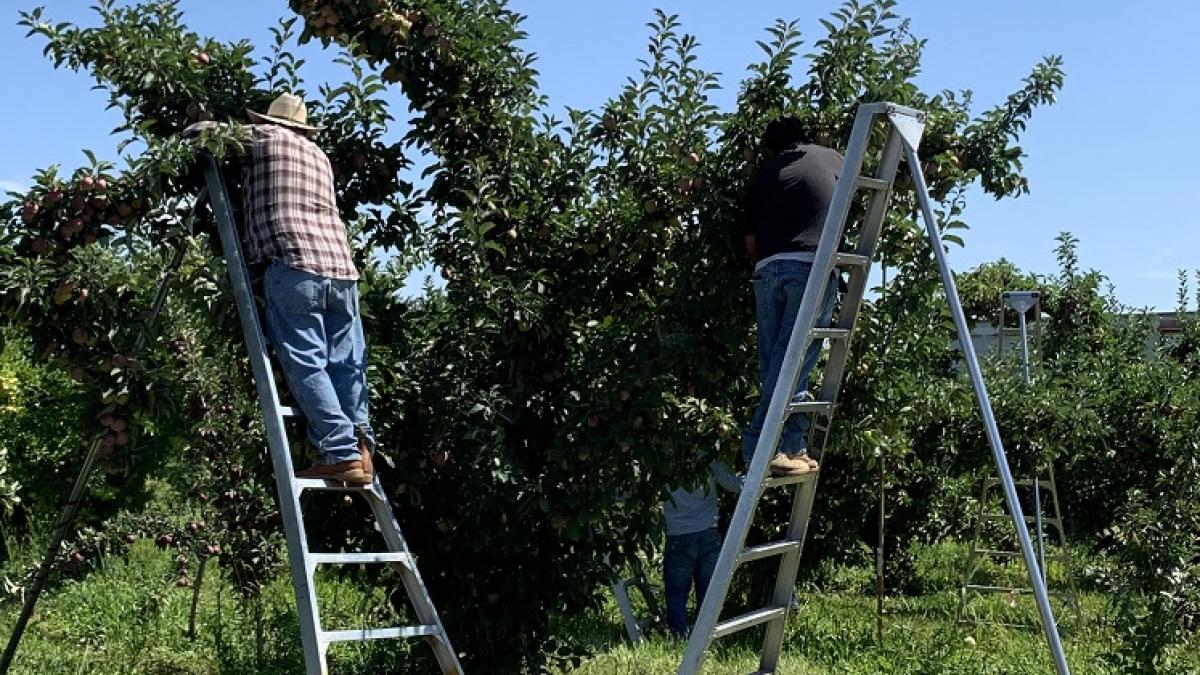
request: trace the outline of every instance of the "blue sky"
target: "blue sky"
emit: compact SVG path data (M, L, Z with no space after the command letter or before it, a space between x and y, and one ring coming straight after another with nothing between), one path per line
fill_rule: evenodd
M969 202L967 248L952 251L951 262L960 271L1002 256L1033 272L1050 273L1056 269L1052 253L1056 233L1067 229L1080 238L1082 263L1108 274L1122 303L1172 310L1175 304L1175 270L1200 268L1200 212L1192 204L1197 193L1194 160L1200 156L1200 127L1190 119L1200 104L1200 42L1193 31L1200 22L1200 3L1014 0L999 2L946 2L942 0L901 0L897 12L912 19L913 33L928 40L920 84L927 90L971 88L980 109L1004 99L1042 56L1055 53L1065 57L1066 85L1056 106L1038 111L1023 141L1032 195L998 202L977 193ZM618 90L642 54L655 6L680 15L685 30L699 37L701 66L723 74L714 101L728 109L747 65L758 57L754 42L776 18L799 19L807 45L822 35L818 20L837 7L838 2L762 0L737 4L712 0L606 1L512 0L513 7L528 16L526 49L537 53L541 84L553 109L596 107ZM117 140L107 136L118 120L86 76L54 70L41 54L42 42L24 39L14 8L34 5L20 0L0 9L0 90L9 94L0 110L0 189L23 187L35 169L57 162L71 168L83 162L82 146L114 158ZM225 40L247 38L259 45L269 44L268 27L288 12L284 0L184 0L182 4L193 30ZM305 75L310 82L341 79L341 71L317 48L301 49L310 62ZM45 0L51 18L91 22L91 14L79 0ZM402 99L393 94L399 118L404 119Z

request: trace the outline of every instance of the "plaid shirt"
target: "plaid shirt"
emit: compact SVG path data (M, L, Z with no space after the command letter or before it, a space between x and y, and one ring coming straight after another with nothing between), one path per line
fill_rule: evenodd
M359 276L350 253L347 233L336 206L332 168L327 157L317 145L300 134L276 124L245 124L250 135L243 175L243 199L247 253L250 262L275 261L296 269L327 278L357 280ZM215 127L215 122L195 124L186 131L193 133Z

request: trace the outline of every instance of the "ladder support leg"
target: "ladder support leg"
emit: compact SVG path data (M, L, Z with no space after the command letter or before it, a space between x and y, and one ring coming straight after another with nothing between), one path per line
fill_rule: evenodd
M800 545L796 550L781 557L771 603L775 607L782 607L789 611L795 592L795 581L811 516L816 493L817 479L803 483L796 488L787 536L788 540L797 541ZM760 672L775 672L778 667L786 624L787 610L780 619L767 623L760 663Z
M983 417L987 434L1016 530L1033 589L1044 631L1058 675L1066 675L1070 672L1047 592L1024 518L979 363L970 336L970 331L957 292L953 275L946 257L916 148L906 143L905 150L924 220L928 239L938 265L954 321L960 337L959 341Z

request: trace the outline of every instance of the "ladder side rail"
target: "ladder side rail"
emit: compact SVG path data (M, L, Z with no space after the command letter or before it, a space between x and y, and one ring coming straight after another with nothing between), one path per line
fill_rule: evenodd
M845 339L835 341L831 346L829 358L825 368L818 400L835 402L839 394L861 305L870 275L865 269L853 268L847 290L843 296L838 318L838 327L850 331ZM869 259L873 259L891 195L891 189L884 191L874 191L871 197L860 236L857 252ZM901 159L901 139L895 129L890 129L882 156L878 178L892 184ZM830 425L826 424L826 432Z
M772 597L772 606L784 608L784 615L777 620L767 624L760 663L760 672L775 672L778 666L786 625L787 615L791 608L791 602L795 589L795 581L802 555L816 494L819 476L819 472L812 480L799 484L795 491L787 535L787 539L798 542L799 546L794 550L783 555L780 559L776 581Z
M461 675L462 669L426 587L418 572L414 556L411 565L396 565L408 597L420 624L437 627L437 635L428 636L428 641L444 674L451 675ZM387 500L377 475L372 488L364 492L386 544L391 551L410 552L398 522Z
M249 273L244 260L231 206L224 181L215 158L206 154L204 172L211 206L216 220L258 394L274 470L297 605L304 656L308 675L325 675L325 656L318 639L320 628L316 591L308 575L306 538L300 515L299 493L294 489L291 462L282 415L272 372L266 357L266 347L259 321L256 304L248 282Z
M851 272L851 280L839 311L838 327L849 331L845 338L833 341L825 370L819 400L835 402L841 386L859 311L869 276L867 268L854 267ZM810 482L796 487L787 538L801 544L794 550L781 557L772 601L773 605L789 608L815 499L819 474ZM857 253L873 261L876 244L885 219L893 181L901 158L899 137L889 124L887 137L876 177L888 185L887 189L873 190L859 236ZM774 672L778 665L786 623L786 610L784 617L767 625L760 665L762 672ZM818 450L823 450L832 422L832 409L826 416L825 432Z
M86 489L96 465L102 437L97 436L92 442L64 509L59 518L48 543L41 563L26 594L22 608L4 652L0 659L0 673L7 673L10 667L37 602L51 573L54 563L58 556L61 544L77 517Z
M968 588L973 580L979 555L982 532L982 527L990 485L985 481L981 490L979 502L977 508L972 540L960 588L960 595L957 613L957 621L962 623L967 601Z
M915 146L906 143L905 151L925 222L928 239L940 272L952 315L960 337L959 344L967 363L971 381L980 407L994 460L997 466L1035 596L1045 635L1058 675L1066 675L1070 672L1047 593L1028 531L1024 524L1023 514L974 346L970 338L969 328L958 296L953 274L949 266Z
M833 268L833 261L841 240L845 222L865 153L875 112L859 108L842 169L823 227L812 268L767 413L746 478L746 484L754 487L742 491L725 537L708 591L697 615L684 657L678 669L679 675L695 675L699 670L728 591L737 557L744 544L768 469L772 451L778 444L790 403L820 305Z
M626 633L627 638L631 645L637 646L643 639L641 628L635 612L633 608L628 586L624 578L611 585Z
M1083 616L1081 603L1075 578L1075 569L1074 560L1070 553L1065 533L1057 490L1053 460L1047 464L1050 481L1050 495L1055 517L1060 524L1059 532L1061 553L1071 601L1078 621L1082 622Z

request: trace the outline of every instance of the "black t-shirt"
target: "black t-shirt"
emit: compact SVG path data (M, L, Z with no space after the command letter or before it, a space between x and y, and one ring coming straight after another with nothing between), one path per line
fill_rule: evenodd
M748 210L744 234L756 236L758 259L762 260L783 252L815 250L843 163L843 158L836 150L819 145L803 144L792 147L775 157L765 161L754 176L748 197Z

